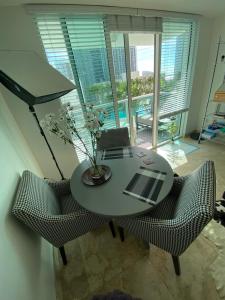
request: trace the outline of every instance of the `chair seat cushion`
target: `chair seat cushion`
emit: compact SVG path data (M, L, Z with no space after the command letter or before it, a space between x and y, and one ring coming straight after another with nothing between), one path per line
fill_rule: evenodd
M84 210L77 202L72 196L72 194L68 194L61 197L61 199L60 204L61 202L61 213L63 214L67 214L80 210Z

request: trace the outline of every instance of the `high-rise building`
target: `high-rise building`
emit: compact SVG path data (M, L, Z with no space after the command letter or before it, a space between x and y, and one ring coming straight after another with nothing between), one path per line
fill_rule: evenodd
M89 102L96 101L97 94L98 94L106 99L111 93L112 95L110 80L109 69L106 48L80 48L73 50L75 62L75 68L79 78L79 81L84 99L85 102ZM116 80L120 81L126 79L126 74L125 55L123 47L117 47L112 49L113 61ZM49 52L47 55L49 61L53 60L53 65L58 69L68 78L72 80L74 75L72 72L71 66L66 52L64 53L60 52L61 58L59 67L54 57L54 53ZM137 66L136 47L130 47L130 53L131 71L132 73L137 71Z
M111 89L107 53L105 48L94 48L90 49L78 49L74 50L74 55L76 66L77 71L79 75L80 82L85 101L89 102L96 101L96 92L102 94L102 96L107 97L107 95L112 93ZM126 73L124 48L119 47L117 48L113 48L112 53L116 80L123 80L125 76L123 75ZM135 72L137 68L136 57L136 51L135 47L131 47L130 51L131 55L131 72Z
M122 47L114 47L112 50L113 57L113 61L115 74L116 80L124 80L126 72L125 55L124 48ZM137 72L136 49L135 47L130 47L130 58L131 72Z

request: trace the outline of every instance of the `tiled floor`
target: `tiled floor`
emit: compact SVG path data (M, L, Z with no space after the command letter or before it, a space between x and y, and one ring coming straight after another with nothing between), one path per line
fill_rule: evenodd
M169 254L153 246L147 249L143 242L138 240L132 235L126 234L126 239L124 243L121 243L117 233L117 238L113 239L110 232L107 227L103 227L78 239L67 244L65 248L68 256L68 265L63 267L57 253L55 254L56 259L57 277L56 283L58 300L89 300L95 294L119 289L144 300L196 300L214 300L225 299L225 237L225 229L214 221L211 221L201 234L180 258L182 274L179 278L175 275L171 258ZM199 149L186 156L184 160L179 159L179 166L175 171L182 175L190 172L200 165L203 161L210 159L215 161L217 177L217 198L220 198L221 193L225 190L225 146L209 143L201 144ZM193 143L193 141L188 141L188 143Z
M188 162L187 158L187 154L189 154L199 149L199 146L189 142L189 140L187 141L183 141L180 139L177 140L166 144L162 146L157 149L157 153L158 153L162 156L168 160L172 168L175 169L180 166L183 165Z

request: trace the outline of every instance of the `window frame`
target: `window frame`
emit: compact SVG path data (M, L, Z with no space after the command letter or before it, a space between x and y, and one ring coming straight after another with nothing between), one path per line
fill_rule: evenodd
M184 133L187 121L187 116L189 108L183 110L161 115L159 114L160 98L160 80L161 54L161 50L162 44L161 39L162 37L160 33L154 33L155 41L154 45L155 47L154 51L155 55L154 72L154 84L153 107L154 105L153 114L153 135L152 148L159 146L158 139L158 122L159 120L169 116L173 116L182 113L182 126L180 130L180 135L183 135ZM112 49L110 38L110 34L105 26L104 21L104 16L102 16L103 21L105 42L106 46L107 56L107 60L109 71L110 80L112 88L113 102L116 124L117 127L120 127L120 123L118 115L118 102L116 90L116 83L114 70L113 66L113 62ZM85 104L76 67L76 62L74 56L68 53L73 53L71 44L70 39L66 39L65 34L69 37L69 34L66 21L66 16L59 16L60 23L61 25L67 52L69 59L72 71L77 88L78 93L81 104ZM196 41L198 38L198 31L196 32L191 31L190 40L189 54L188 61L188 69L187 73L189 78L187 91L186 89L186 96L190 104L190 99L191 95L193 75L196 59L196 53L197 49L196 45ZM129 44L127 44L127 40L125 37L125 58L128 57L129 51ZM131 101L131 97L129 97L129 85L131 80L130 76L127 76L128 85L128 105ZM127 75L130 73L130 67L126 58ZM85 119L86 112L83 105L81 105ZM193 27L194 21L196 27L198 22L191 20ZM130 119L130 129L133 126L131 118ZM177 19L177 22L182 22L182 19ZM165 19L167 21L170 19L163 18L163 23ZM131 109L129 109L130 115L131 113ZM40 31L39 33L40 37L41 37ZM44 46L43 43L44 50L46 50ZM133 139L132 135L130 139ZM126 37L126 33L124 36Z

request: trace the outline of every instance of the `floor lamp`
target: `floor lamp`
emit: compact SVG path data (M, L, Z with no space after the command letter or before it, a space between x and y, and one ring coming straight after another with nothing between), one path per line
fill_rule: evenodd
M66 78L51 66L43 59L38 56L35 52L29 51L0 50L0 83L26 103L29 107L29 110L32 114L39 128L40 132L44 139L62 179L65 179L63 173L60 168L50 145L41 126L34 107L36 105L48 102L57 99L71 91L75 88L74 84Z

